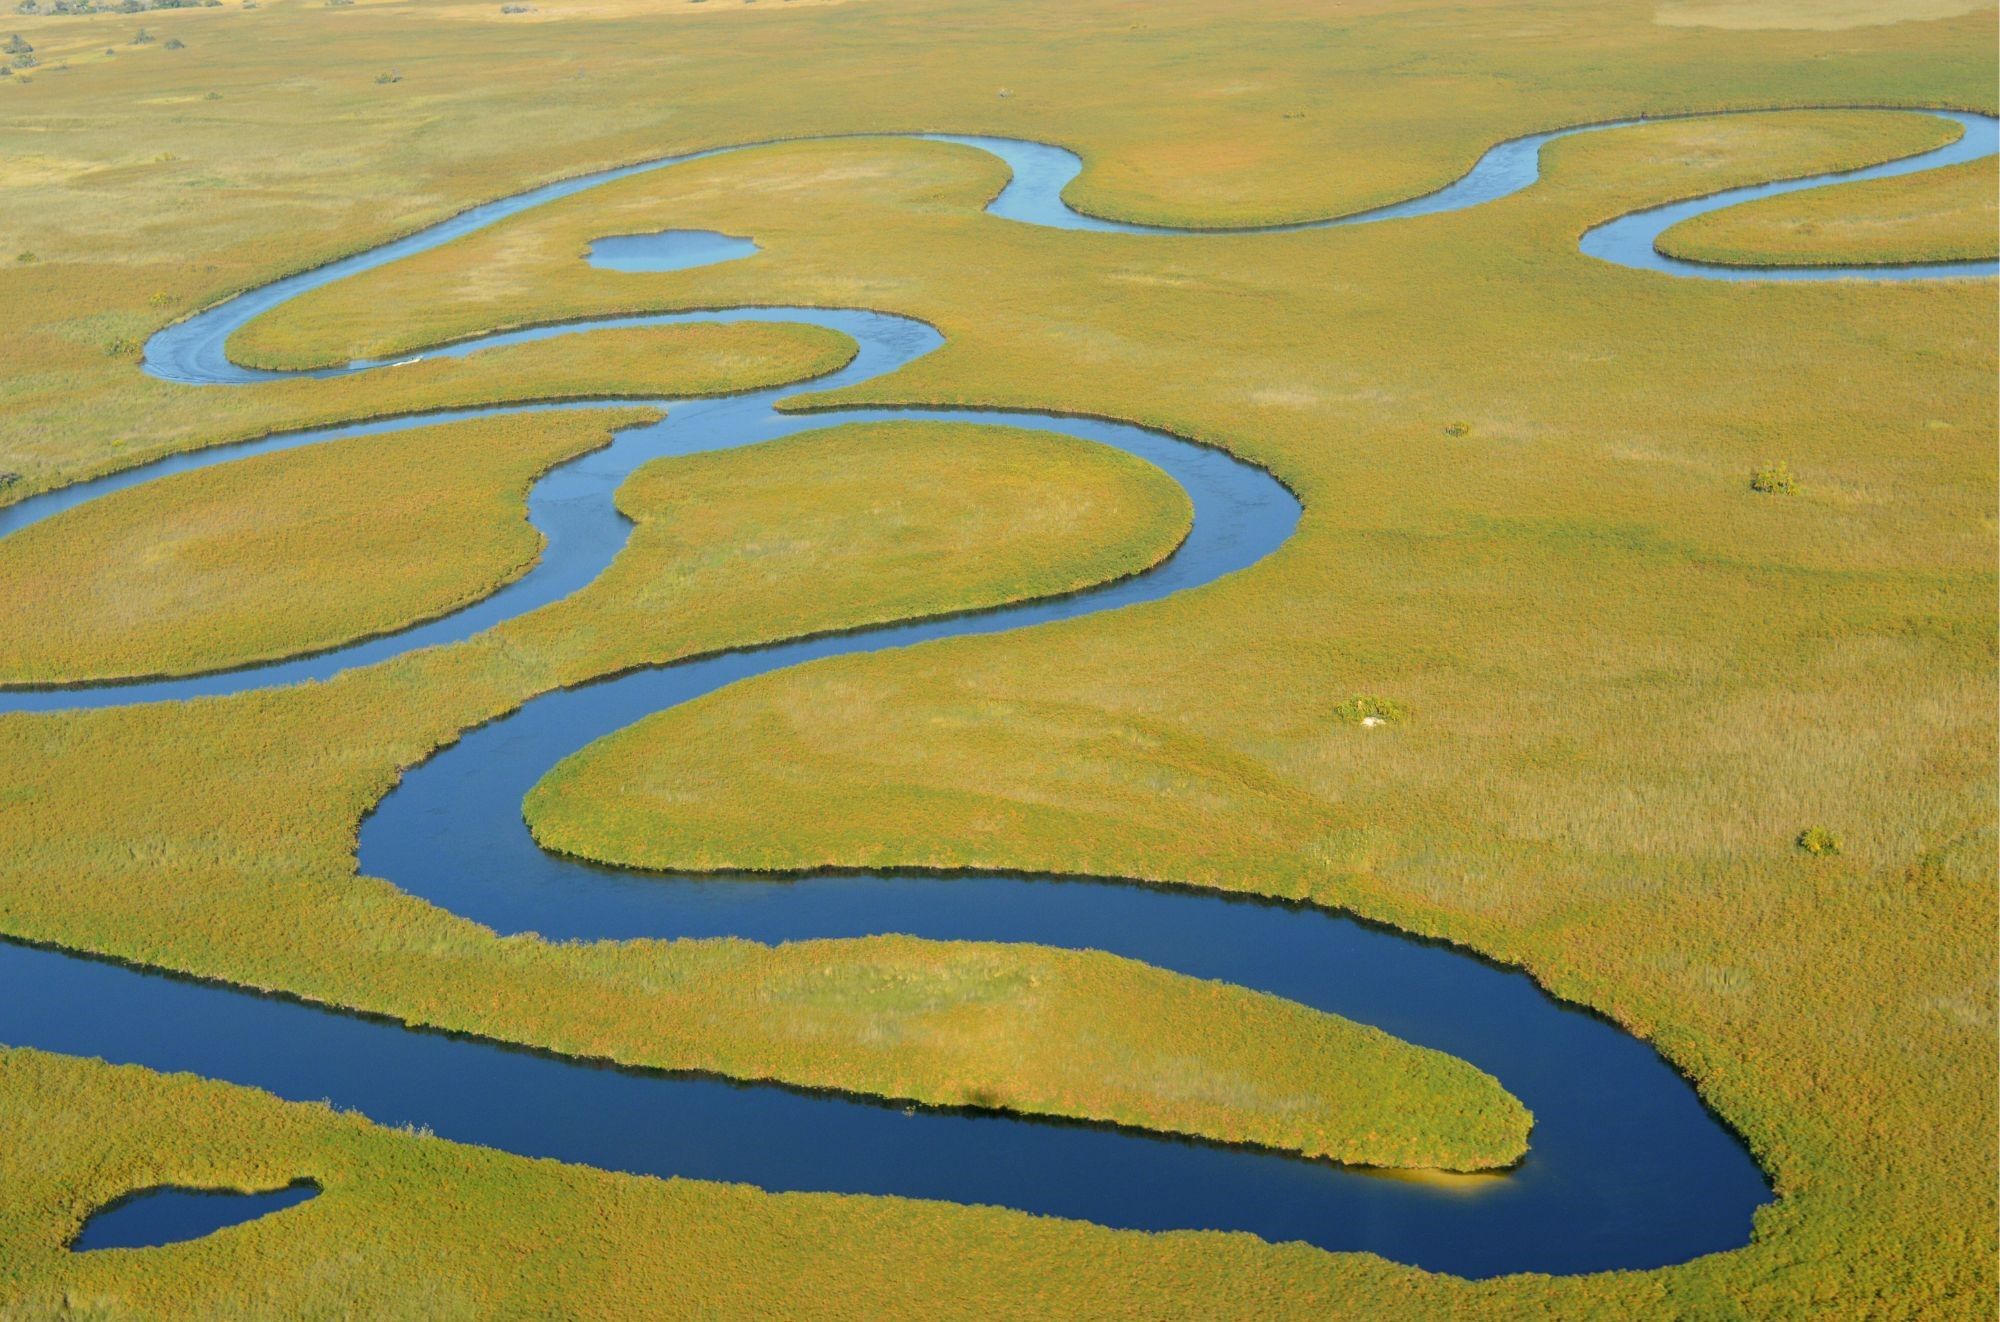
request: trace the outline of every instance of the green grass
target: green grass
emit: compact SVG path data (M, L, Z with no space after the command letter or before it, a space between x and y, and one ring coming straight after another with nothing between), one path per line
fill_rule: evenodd
M1757 287L1665 280L1577 256L1581 230L1637 205L1897 155L1910 131L1882 119L1825 113L1654 125L1557 143L1542 185L1481 211L1353 230L1218 240L1046 234L978 214L1001 175L978 155L931 143L786 146L627 183L325 292L252 328L245 347L290 362L560 316L746 301L877 305L938 323L948 347L850 399L1065 407L1167 426L1271 465L1307 502L1299 536L1268 563L1185 598L1036 631L821 665L743 686L642 729L680 742L670 834L628 820L679 861L781 867L859 861L1089 871L1300 897L1473 945L1649 1037L1751 1141L1782 1191L1750 1247L1665 1271L1475 1285L1238 1237L1134 1237L980 1211L818 1200L602 1177L354 1129L415 1166L348 1211L374 1229L365 1257L334 1268L340 1188L244 1242L75 1265L35 1254L81 1211L22 1199L3 1269L112 1305L172 1295L285 1312L404 1292L612 1311L649 1280L691 1281L690 1310L812 1305L849 1311L1216 1312L1991 1316L1994 1301L1993 650L1994 333L1991 285ZM1993 13L1831 32L1659 26L1648 7L1512 2L1482 8L1154 5L916 0L624 10L540 0L532 23L469 6L266 6L161 17L189 49L90 54L112 41L100 19L20 27L63 73L0 89L4 184L0 261L1 464L44 484L316 410L372 411L391 382L288 384L220 395L159 386L105 352L220 294L557 175L687 147L841 129L952 128L1061 140L1091 163L1071 196L1101 212L1213 224L1337 213L1437 186L1513 132L1650 111L1809 103L1994 104ZM347 873L352 824L403 765L455 731L567 676L869 613L848 561L805 603L751 577L730 621L620 614L615 597L302 694L163 712L0 722L0 757L32 772L1 818L0 926L173 966L454 1018L616 1054L662 952L501 942ZM583 239L673 224L755 235L760 257L705 271L615 280L576 262ZM113 1123L55 1159L57 1186L108 1193L156 1144ZM106 772L139 757L171 757L188 792L166 805ZM49 1073L11 1073L1 1096L58 1117L80 1092ZM1356 693L1407 703L1413 719L1370 731L1337 719ZM281 1122L231 1102L215 1123L235 1146ZM1744 478L1781 454L1801 490L1767 500ZM558 1024L546 996L554 981L604 1016ZM1839 837L1841 853L1813 858L1794 843L1812 825ZM144 1115L137 1091L193 1083L121 1083L111 1114ZM672 599L735 592L724 563ZM87 794L99 798L100 830L72 829Z
M47 683L208 670L327 648L433 617L475 601L529 570L544 540L524 519L524 497L533 479L557 463L609 443L613 430L659 415L628 412L521 415L461 422L317 444L169 477L94 500L0 541L0 610L14 625L0 642L0 677L15 683Z
M1866 181L1760 200L1682 222L1663 233L1656 242L1661 251L1677 257L1728 265L1806 265L1927 262L1992 258L2000 249L2000 165L1992 157L1917 175Z
M10 420L0 464L23 478L0 493L9 503L42 490L185 450L373 417L531 400L704 395L774 386L830 373L850 361L855 348L847 336L815 326L749 323L609 329L488 349L460 357L431 357L387 371L323 380L282 380L221 389L178 386L139 373L130 359L108 359L84 348L82 364L65 363L44 344L19 344L27 370L0 383L15 402L34 401Z
M1428 1311L1492 1292L1363 1257L1336 1258L1299 1245L1273 1247L1246 1235L1121 1232L996 1209L886 1198L764 1193L741 1185L637 1178L409 1135L316 1105L289 1104L232 1085L0 1048L0 1292L13 1316L564 1316L842 1314L917 1318L1130 1313L1154 1317L1365 1315L1384 1301ZM68 1254L62 1248L93 1208L136 1188L170 1181L212 1187L272 1187L306 1174L325 1190L301 1206L191 1242L156 1249ZM1600 1295L1631 1307L1660 1299L1660 1288L1642 1277L1606 1277ZM1547 1299L1552 1284L1529 1278L1507 1294Z
M0 722L9 761L34 769L0 813L0 832L24 847L4 868L0 919L39 938L574 1054L905 1098L1083 1118L1278 1147L1364 1164L1475 1169L1513 1163L1525 1147L1528 1114L1489 1077L1459 1062L1273 997L1203 984L1099 953L886 939L763 946L733 940L553 946L532 937L504 939L351 874L354 822L398 770L434 745L554 684L718 648L1074 589L1146 567L1174 549L1190 524L1187 496L1159 470L1114 450L1047 434L959 424L893 423L810 432L760 447L649 464L620 489L619 506L639 524L621 557L588 589L454 648L430 650L313 686L209 701ZM173 931L158 931L150 913L176 911Z

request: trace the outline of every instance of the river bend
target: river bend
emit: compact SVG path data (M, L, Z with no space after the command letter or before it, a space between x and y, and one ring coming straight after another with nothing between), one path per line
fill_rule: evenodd
M673 401L664 421L621 430L609 447L552 469L529 493L529 516L548 542L531 572L466 608L385 637L265 665L167 680L0 693L0 711L54 710L195 697L308 680L471 635L578 590L610 564L630 533L611 496L639 464L854 421L921 418L1040 427L1120 448L1162 468L1189 492L1196 518L1186 543L1149 573L1069 597L728 653L545 694L413 768L361 828L360 868L496 930L577 939L734 936L766 941L888 933L1098 949L1288 997L1464 1058L1495 1075L1537 1115L1530 1157L1510 1174L1442 1183L1104 1127L876 1103L864 1098L602 1066L24 945L0 945L0 1041L208 1075L303 1100L326 1098L388 1124L423 1124L444 1137L624 1171L997 1204L1137 1229L1234 1228L1471 1276L1652 1267L1743 1244L1770 1191L1747 1151L1654 1050L1595 1016L1548 998L1524 974L1325 911L1178 888L984 874L944 879L872 874L722 880L637 874L555 857L536 848L521 819L521 797L556 761L641 718L744 678L826 657L1035 625L1165 597L1249 566L1279 547L1298 523L1299 504L1271 475L1210 448L1128 424L1021 411L912 409L782 413L797 385L718 398ZM717 154L724 148L587 175L483 205L426 230L236 297L161 332L146 345L145 370L171 381L227 387L289 375L236 366L225 351L232 332L293 297L609 181ZM1624 216L1583 236L1585 255L1676 276L1721 279L1916 279L1991 275L1992 261L1914 267L1743 269L1681 263L1653 251L1658 233L1689 216L1773 193L1947 165L1995 151L1993 118L1950 113L1964 133L1946 148L1863 170L1743 189ZM929 325L880 311L767 307L633 316L502 333L430 351L441 355L609 327L743 320L806 322L849 334L858 354L814 390L857 384L899 369L941 342ZM298 432L178 456L37 497L0 512L2 534L129 485L258 453L462 418L603 404L583 401L456 410ZM1156 230L1076 213L1060 197L1082 162L1063 148L991 137L927 135L999 155L1013 175L988 210L1025 223L1130 235ZM1480 205L1533 184L1546 142L1623 123L1560 130L1499 144L1451 187L1389 208L1280 230L1393 221ZM749 241L709 234L665 261L677 267L747 256ZM628 236L616 259L646 269L644 236ZM303 375L345 375L386 365L362 361Z

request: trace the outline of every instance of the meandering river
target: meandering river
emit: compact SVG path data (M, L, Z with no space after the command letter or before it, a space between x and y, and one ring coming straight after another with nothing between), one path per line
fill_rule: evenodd
M269 665L138 684L0 692L0 711L49 710L187 698L297 682L472 635L589 584L623 547L630 528L611 503L616 487L640 464L859 420L925 418L1046 428L1123 449L1162 468L1189 492L1196 516L1188 541L1154 571L1074 596L714 656L548 693L416 766L361 826L359 867L433 903L503 931L582 939L730 935L766 941L892 933L1100 949L1291 998L1465 1058L1496 1076L1537 1115L1529 1159L1505 1176L1443 1182L1365 1172L1258 1151L1002 1115L891 1106L856 1097L626 1069L458 1037L43 948L0 944L0 1041L231 1080L300 1100L326 1098L387 1124L422 1124L443 1137L638 1173L990 1203L1126 1227L1239 1229L1471 1276L1652 1267L1743 1244L1770 1191L1747 1151L1649 1045L1544 994L1522 973L1325 911L1176 888L984 874L943 879L857 873L795 880L658 877L583 864L540 852L521 822L521 797L558 760L636 720L744 678L831 656L1037 625L1194 590L1262 559L1291 536L1300 506L1271 475L1214 450L1137 426L1023 411L910 409L780 413L795 385L720 398L659 401L670 413L548 473L529 494L529 516L548 544L532 571L472 606L395 634ZM227 387L286 375L235 366L225 348L235 329L300 294L616 179L718 154L706 151L576 178L475 208L427 230L237 297L162 331L146 345L146 370L171 381ZM1950 113L1965 133L1951 146L1866 170L1745 189L1623 217L1583 236L1583 253L1672 275L1722 279L1935 278L1993 274L1994 262L1775 272L1699 266L1658 256L1652 239L1681 218L1771 193L1946 165L1995 151L1994 119ZM941 342L929 325L881 311L763 307L616 318L498 334L430 351L442 355L610 327L740 320L808 322L850 335L856 358L810 389L835 389L897 371ZM257 453L469 417L601 405L590 401L449 411L293 433L190 453L30 499L0 513L2 534L121 488ZM1002 138L931 135L1001 156L1013 177L988 210L1023 223L1141 235L1152 229L1080 215L1060 198L1082 163L1064 149ZM1604 124L1501 143L1453 186L1392 208L1288 229L1390 221L1477 205L1533 184L1545 143ZM600 255L629 269L669 269L748 256L750 241L705 233L678 244L626 237ZM306 375L372 372L385 364L364 361Z

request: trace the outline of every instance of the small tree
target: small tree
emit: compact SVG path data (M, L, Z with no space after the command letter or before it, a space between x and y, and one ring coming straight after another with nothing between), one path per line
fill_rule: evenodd
M34 49L17 32L0 49L11 55L26 54Z
M1405 720L1409 714L1408 706L1396 700L1373 695L1356 695L1334 706L1334 718L1342 723L1372 726Z
M1755 469L1749 482L1753 491L1766 494L1792 495L1797 493L1797 482L1787 464L1782 461Z

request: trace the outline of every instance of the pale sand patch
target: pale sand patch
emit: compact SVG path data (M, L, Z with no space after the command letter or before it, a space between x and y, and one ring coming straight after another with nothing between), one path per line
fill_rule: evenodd
M482 2L419 7L427 17L455 20L533 23L572 19L670 18L746 10L778 11L849 2L845 0L660 0L494 0ZM503 15L499 10L502 2L531 4L533 8L527 12ZM407 0L378 0L387 4L405 4Z
M1323 397L1319 392L1295 387L1256 389L1249 394L1249 401L1255 405L1300 408L1312 407L1321 402Z
M42 155L0 156L0 186L15 187L43 184L61 183L80 176L95 168L95 163L68 158Z
M1654 21L1659 25L1683 27L1697 26L1736 30L1784 29L1799 30L1836 30L1945 18L1993 9L1992 0L1668 0L1655 8Z

